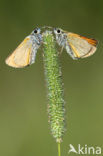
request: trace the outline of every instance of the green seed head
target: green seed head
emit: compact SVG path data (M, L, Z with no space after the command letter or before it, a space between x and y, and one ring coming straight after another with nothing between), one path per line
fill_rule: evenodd
M47 31L43 33L43 37L44 51L44 58L45 76L47 84L48 92L48 108L49 120L51 128L52 135L53 135L57 142L61 142L62 140L62 136L65 130L64 125L65 125L64 118L65 111L64 106L63 88L61 73L61 71L59 59L58 52L57 53L54 37L51 31Z

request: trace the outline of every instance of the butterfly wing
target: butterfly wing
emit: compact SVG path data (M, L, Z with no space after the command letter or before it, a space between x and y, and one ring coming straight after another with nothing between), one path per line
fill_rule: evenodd
M84 37L81 36L73 33L67 33L67 43L70 47L73 53L75 59L76 58L82 58L87 57L93 55L96 50L97 42L95 39L91 39Z
M32 45L32 41L30 37L31 36L29 36L25 38L22 42L6 60L7 61L5 61L7 65L17 68L21 68L33 63L34 63L34 59L33 61L34 57L32 60L32 56L36 56L33 54L36 53L37 50L35 48L35 52Z

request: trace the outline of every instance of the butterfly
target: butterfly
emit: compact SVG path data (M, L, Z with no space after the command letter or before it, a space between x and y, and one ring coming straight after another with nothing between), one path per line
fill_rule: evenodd
M31 34L24 39L21 43L13 52L9 57L7 57L6 61L5 61L7 65L8 65L15 68L22 68L29 65L33 64L35 61L36 54L39 47L41 46L42 42L42 38L41 29L39 28L37 28L33 30Z
M55 33L56 42L57 40L58 45L62 47L62 49L65 48L68 54L74 59L83 58L93 55L97 48L98 41L94 39L87 38L83 36L69 32L63 31L63 30L58 28L54 28L46 26L47 27L42 27L43 29L45 28L52 29L53 33L54 35ZM7 57L6 61L5 61L7 65L8 65L15 68L22 68L32 64L35 62L36 55L37 51L43 42L42 40L43 36L43 35L40 28L37 28L33 30L31 34L24 39L21 43L12 53L9 57Z
M58 45L62 47L62 49L65 48L67 52L72 58L73 59L75 60L79 58L83 58L88 57L94 54L97 48L98 41L94 39L88 38L74 33L63 31L62 29L58 28L54 28L54 32Z

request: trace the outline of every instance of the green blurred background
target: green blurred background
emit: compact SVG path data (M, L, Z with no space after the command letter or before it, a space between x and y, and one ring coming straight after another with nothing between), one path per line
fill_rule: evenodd
M66 108L66 124L67 130L64 136L62 146L61 144L62 156L68 156L69 144L73 144L76 149L78 144L92 146L101 146L102 148L103 142L103 70L103 20L103 1L101 0L52 0L53 1L45 0L20 0L16 1L12 0L1 0L0 3L0 44L0 115L0 156L32 156L36 155L40 156L42 155L57 156L57 145L51 134L48 122L47 107L47 94L44 73L43 60L42 56L43 50L38 51L35 64L27 68L21 69L15 69L5 65L5 59L17 46L34 28L46 25L59 27L65 30L80 34L89 37L97 38L100 41L97 52L92 57L77 61L73 61L64 50L61 56L61 62L65 94Z

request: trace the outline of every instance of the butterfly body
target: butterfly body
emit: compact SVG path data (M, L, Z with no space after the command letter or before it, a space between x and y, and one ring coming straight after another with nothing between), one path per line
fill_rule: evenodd
M31 34L30 39L31 37L32 47L32 51L30 57L30 64L33 64L35 61L37 51L41 45L42 41L42 35L41 34L35 35L33 34L35 33Z

